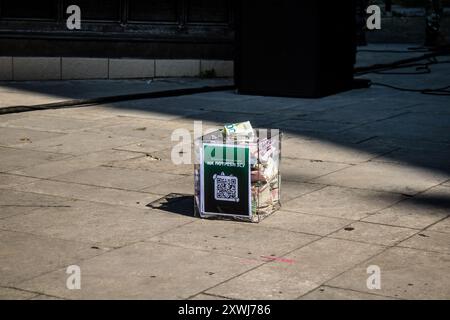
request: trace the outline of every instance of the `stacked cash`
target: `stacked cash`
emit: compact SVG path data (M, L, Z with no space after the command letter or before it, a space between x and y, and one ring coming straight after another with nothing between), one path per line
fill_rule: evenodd
M280 199L279 184L280 180L279 175L279 159L280 151L278 148L278 135L276 140L268 138L257 141L257 144L251 146L251 164L252 200L252 207L253 215L255 215L259 218L266 216L277 210L280 204Z
M238 138L253 139L254 135L254 131L252 126L250 122L249 121L235 124L226 124L223 131L225 136L231 138L236 137L234 138Z

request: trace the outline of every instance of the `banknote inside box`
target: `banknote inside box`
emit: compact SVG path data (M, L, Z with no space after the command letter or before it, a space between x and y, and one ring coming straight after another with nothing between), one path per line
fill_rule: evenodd
M194 169L195 191L195 198L194 209L197 215L203 218L229 218L254 222L258 222L276 211L280 208L281 184L280 166L281 160L281 135L278 129L258 129L249 131L247 126L245 136L238 136L226 133L227 128L203 136L195 142L195 153L197 161Z

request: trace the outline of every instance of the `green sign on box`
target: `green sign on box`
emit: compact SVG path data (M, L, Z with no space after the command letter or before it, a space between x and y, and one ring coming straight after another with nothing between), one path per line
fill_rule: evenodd
M204 144L201 153L201 169L200 193L202 206L201 210L204 215L218 215L250 218L252 214L251 205L251 186L250 153L249 146L232 145Z

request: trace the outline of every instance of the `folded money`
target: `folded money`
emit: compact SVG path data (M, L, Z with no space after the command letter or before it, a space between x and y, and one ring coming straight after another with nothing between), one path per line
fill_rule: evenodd
M272 180L272 178L278 174L278 167L272 158L269 158L266 164L258 164L253 167L251 173L251 178L252 182L263 181L268 181Z
M253 133L253 128L250 122L248 121L246 122L239 123L233 124L226 124L224 127L224 133L226 136L239 137L253 137L254 131Z
M252 165L254 165L258 163L266 164L269 159L272 158L276 157L275 153L277 149L274 144L273 144L271 139L266 138L260 141L256 144L251 145L250 148L251 155L252 161Z

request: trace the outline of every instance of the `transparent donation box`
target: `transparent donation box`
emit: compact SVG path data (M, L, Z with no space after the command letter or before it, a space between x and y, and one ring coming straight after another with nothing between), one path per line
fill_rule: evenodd
M194 171L195 195L194 208L196 215L205 218L218 218L243 220L257 223L281 208L281 178L280 174L281 154L281 140L282 136L279 130L271 129L254 129L252 136L240 137L232 137L224 135L223 130L219 130L201 137L195 141L195 155L196 159Z

